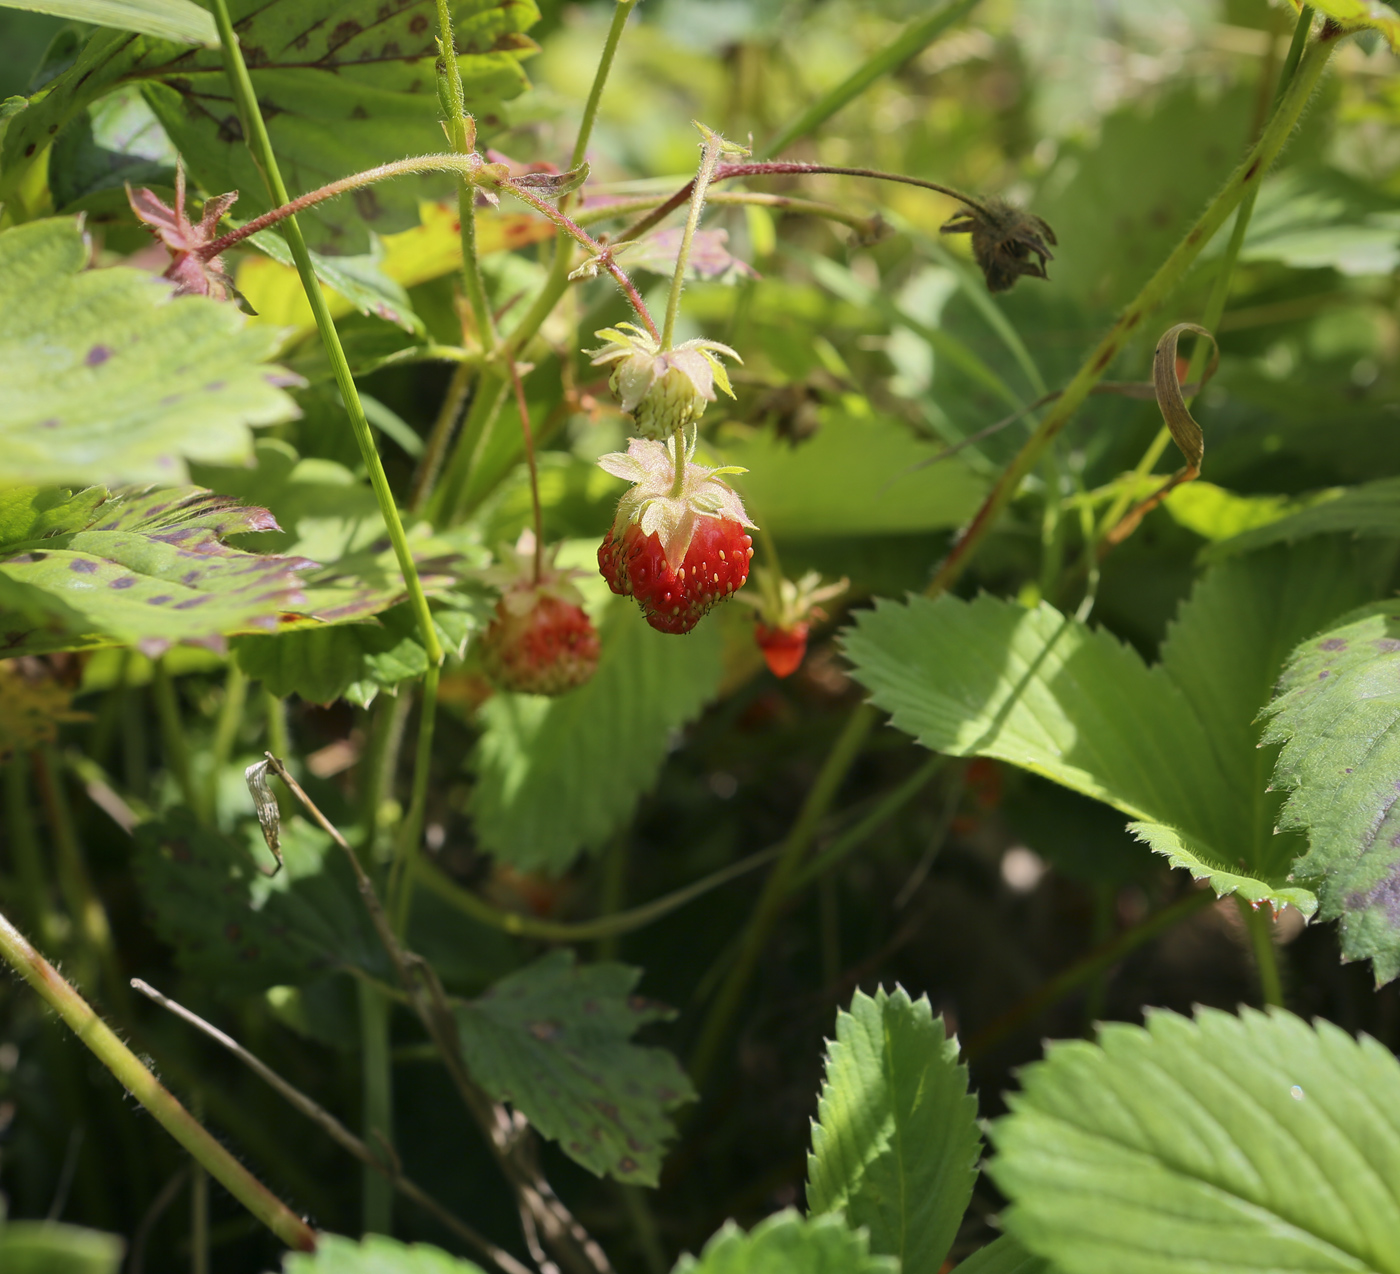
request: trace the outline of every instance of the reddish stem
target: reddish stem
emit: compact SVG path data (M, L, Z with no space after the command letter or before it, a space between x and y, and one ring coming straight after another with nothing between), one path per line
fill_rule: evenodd
M518 408L530 481L535 533L534 562L534 581L537 585L542 577L544 540L542 510L539 491L535 449L527 402L517 364L513 359L508 363Z
M947 195L984 214L988 211L980 202L956 190L940 184L899 174L862 168L840 167L791 161L773 161L741 164L718 165L711 178L711 183L729 179L756 176L817 174L842 175L882 180L911 185ZM645 233L671 213L689 201L694 185L693 179L669 199L617 236L613 243L630 241Z
M661 336L644 302L635 286L627 275L612 258L610 248L597 241L565 214L528 190L509 181L501 182L501 187L551 220L599 259L600 263L616 281L653 338L660 344Z

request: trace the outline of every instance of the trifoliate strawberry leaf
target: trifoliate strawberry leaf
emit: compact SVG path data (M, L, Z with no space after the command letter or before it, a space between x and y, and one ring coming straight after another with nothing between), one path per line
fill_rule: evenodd
M1400 771L1400 681L1400 605L1383 601L1302 643L1293 653L1279 683L1278 695L1267 709L1266 741L1284 743L1273 779L1276 786L1291 791L1280 818L1280 825L1307 833L1310 850L1295 866L1296 874L1316 885L1323 919L1339 919L1343 958L1372 960L1378 985L1400 976L1400 813L1395 802Z
M1093 630L1043 604L1033 611L985 595L970 603L951 597L878 605L860 614L844 640L858 679L900 727L930 748L955 755L989 755L1020 766L1115 807L1135 820L1130 829L1175 865L1211 882L1216 891L1315 911L1315 895L1289 877L1301 838L1273 833L1281 798L1265 794L1274 755L1261 748L1256 717L1293 645L1370 595L1373 556L1362 547L1322 540L1290 553L1279 550L1229 561L1208 573L1182 608L1154 668L1104 630Z
M35 221L0 232L0 443L5 455L0 484L172 482L186 479L185 459L234 464L248 459L253 445L249 427L291 419L298 409L282 388L288 375L265 362L277 350L278 334L249 324L234 307L199 297L173 298L169 284L124 267L88 271L90 250L74 218Z
M488 700L478 714L485 728L472 761L478 777L471 806L480 845L504 861L522 870L564 871L584 848L595 847L631 816L642 794L651 787L670 748L673 732L695 718L717 691L721 674L721 638L717 624L702 624L683 640L653 631L627 598L609 605L599 626L603 652L592 680L558 698L500 693Z
M178 807L161 820L144 824L137 831L136 877L157 934L174 947L181 970L216 985L241 989L301 983L350 964L385 978L393 975L343 855L326 834L297 818L283 820L280 831L284 868L274 877L262 873L274 865L255 823L245 823L241 839L227 836L201 825L189 811Z
M557 1142L565 1153L596 1174L635 1184L656 1185L665 1143L675 1132L668 1113L696 1096L688 1079L670 1052L633 1043L630 1038L641 1025L674 1016L669 1010L631 993L641 972L616 963L576 966L572 951L558 950L499 981L481 998L456 1010L464 1056L471 1074L496 1100L509 1101L545 1136Z
M296 557L258 556L228 546L227 536L275 527L266 510L244 507L200 488L150 488L110 493L98 487L73 495L51 489L16 488L0 493L0 652L10 656L124 643L153 656L180 642L222 650L226 633L276 629L281 613L305 605L299 573L315 564Z
M1023 1091L1009 1099L1012 1113L994 1124L991 1175L1013 1204L1002 1216L1011 1236L1025 1247L1073 1274L1234 1274L1241 1270L1400 1272L1400 1062L1367 1036L1357 1040L1322 1019L1314 1027L1286 1012L1228 1014L1203 1008L1194 1021L1166 1011L1151 1012L1146 1029L1120 1024L1104 1025L1097 1045L1079 1041L1050 1044L1047 1059L1022 1072Z
M1393 538L1400 535L1400 478L1386 478L1333 492L1323 492L1308 506L1213 544L1203 554L1209 559L1216 559L1235 554L1254 551L1272 544L1292 543L1321 534L1347 532L1359 537Z
M425 1244L406 1244L382 1235L366 1234L359 1241L323 1232L318 1234L316 1252L312 1254L288 1253L283 1257L283 1274L485 1274L478 1265L462 1258L452 1256L438 1248Z
M340 0L310 8L299 0L230 0L229 9L284 178L294 197L340 177L404 156L443 149L435 82L436 16L433 0L407 0L386 11L379 0ZM9 123L0 162L11 182L66 123L100 96L124 84L136 82L185 160L195 181L209 194L239 190L238 216L248 219L270 207L261 176L251 158L228 89L221 52L121 32L95 31L74 63ZM539 16L533 0L458 0L451 6L467 105L484 129L499 126L499 102L517 95L527 84L519 59L534 47L524 34ZM417 204L425 189L421 178L388 182L305 212L300 221L313 247L341 252L364 251L366 226L380 233L417 224ZM0 182L0 200L9 193Z
M791 1209L770 1216L747 1234L730 1220L709 1240L698 1258L683 1254L672 1274L790 1274L896 1274L900 1266L894 1259L869 1253L867 1236L846 1226L838 1217L827 1216L805 1219Z
M971 1196L980 1152L976 1099L969 1094L967 1068L959 1064L957 1039L947 1039L942 1017L934 1018L927 996L914 1001L899 986L891 996L880 987L873 998L857 990L849 1011L837 1014L836 1041L828 1043L825 1075L808 1158L807 1199L809 1214L839 1213L851 1227L868 1229L872 1251L899 1257L902 1274L938 1274Z

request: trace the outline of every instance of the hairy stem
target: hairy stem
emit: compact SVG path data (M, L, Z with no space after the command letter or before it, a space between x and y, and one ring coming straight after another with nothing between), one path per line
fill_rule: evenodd
M361 981L357 984L360 1032L360 1060L362 1072L362 1121L364 1140L369 1144L392 1148L394 1123L393 1080L389 1033L391 1004L377 989ZM362 1229L368 1233L391 1234L393 1215L393 1185L374 1165L365 1165L362 1174Z
M1320 78L1340 33L1327 29L1303 56L1298 72L1260 140L1186 236L1115 322L993 487L980 509L958 538L926 590L932 597L952 588L1001 513L1042 457L1139 326L1163 303L1216 232L1250 190L1256 188L1289 137Z
M431 770L432 746L436 717L439 670L431 667L424 680L420 704L419 726L409 808L396 834L394 860L389 883L389 900L394 919L394 930L401 938L407 934L413 875L412 864L419 858Z
M734 1019L781 910L791 882L826 813L849 772L877 718L876 709L864 703L851 714L832 747L785 841L743 932L736 959L712 1003L688 1068L698 1091L703 1089L734 1026Z
M4 916L0 914L0 957L22 976L137 1101L250 1212L288 1246L298 1251L315 1251L316 1233L270 1192L200 1124L96 1014L72 986L38 953Z
M1247 932L1255 960L1264 1005L1274 1007L1284 1007L1285 1003L1280 966L1273 936L1271 918L1262 905L1253 905L1236 895L1236 902Z
M598 112L602 94L611 70L624 27L638 0L617 0L604 45L599 57L590 91L584 107L571 159L570 170L577 170L584 161ZM565 206L569 196L565 195L560 202L561 208Z
M224 697L217 720L210 752L210 770L204 785L203 800L203 815L206 822L213 824L216 820L218 791L220 774L229 761L243 718L249 680L235 659L230 658L225 678Z
M182 801L204 821L203 812L204 804L194 783L190 763L191 751L185 734L176 687L163 658L153 661L151 686L161 735L161 740L165 763L176 782Z
M675 327L679 312L686 270L695 235L702 217L707 189L713 176L723 144L721 137L707 133L702 148L702 154L696 178L692 181L689 211L684 228L671 283L660 346L664 352L672 348Z
M535 542L533 560L533 577L536 584L540 582L543 568L544 532L534 441L530 423L529 410L518 365L512 361L510 371L521 427L530 484Z
M328 356L397 559L430 666L441 662L442 652L399 513L342 346L295 215L285 217L283 229ZM222 46L225 65L251 154L261 170L272 198L279 204L288 204L288 197L242 53L228 14L227 0L211 0ZM447 157L459 163L468 157Z

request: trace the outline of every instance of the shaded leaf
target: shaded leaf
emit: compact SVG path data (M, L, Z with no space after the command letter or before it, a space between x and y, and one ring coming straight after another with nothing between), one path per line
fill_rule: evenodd
M325 0L311 7L296 0L233 0L229 7L282 173L293 196L406 154L441 150L440 110L435 84L435 9L431 0L408 0L386 17L378 0ZM264 184L244 144L243 131L229 94L220 52L120 32L98 31L88 40L76 62L11 121L2 144L6 174L20 170L70 119L106 92L136 82L205 192L240 191L239 216L251 217L269 208ZM526 87L519 57L533 46L523 34L539 16L532 0L457 0L452 11L467 104L486 128L498 123L498 104ZM362 251L365 226L383 232L413 225L423 180L393 181L308 211L300 220L313 247L344 252Z
M1358 1041L1321 1019L1315 1028L1281 1009L1266 1015L1245 1008L1239 1017L1203 1008L1194 1021L1166 1011L1151 1012L1146 1029L1120 1024L1104 1025L1097 1045L1077 1041L1050 1044L1047 1059L1022 1072L1023 1091L1010 1099L1012 1113L994 1124L991 1175L1013 1202L1003 1218L1010 1234L1028 1249L1075 1274L1231 1274L1241 1271L1400 1271L1400 1065L1384 1047L1364 1036Z
M685 277L693 279L719 279L736 283L740 278L758 278L757 272L746 262L732 255L728 247L728 231L722 228L695 231ZM629 249L621 259L628 271L643 270L666 277L674 275L684 228L677 226L656 232Z
M219 37L211 14L190 0L4 0L4 7L23 9L108 28L114 28L187 44L219 45Z
M627 598L611 602L599 627L603 650L595 676L584 685L558 698L499 693L479 710L484 729L472 762L478 778L470 806L481 847L522 870L564 871L583 849L596 846L631 816L642 794L652 786L671 745L673 732L692 720L717 693L721 675L721 637L716 624L702 625L682 640L652 630Z
M836 1040L828 1044L825 1075L808 1160L807 1202L809 1214L839 1213L852 1228L867 1228L873 1251L899 1257L902 1274L938 1274L970 1200L981 1150L975 1098L968 1094L967 1068L959 1064L957 1039L947 1039L942 1017L934 1018L927 996L913 1002L901 986L890 996L880 987L873 998L857 990L848 1011L837 1013Z
M1264 184L1241 251L1243 261L1277 261L1297 269L1333 268L1346 275L1389 274L1400 262L1400 219L1395 216L1393 199L1336 170L1310 164L1273 174Z
M0 1218L0 1266L9 1274L117 1274L125 1248L124 1240L116 1235L54 1222L15 1221L6 1223Z
M467 1260L452 1256L438 1248L425 1244L406 1244L382 1235L366 1234L358 1241L327 1233L319 1233L316 1254L288 1253L283 1258L283 1274L483 1274L479 1266Z
M0 441L6 456L0 483L20 483L180 481L186 477L185 458L230 464L248 459L253 444L248 428L295 417L296 405L280 387L287 375L264 363L278 347L274 333L248 325L235 308L198 297L172 298L170 286L141 272L121 267L88 271L89 248L74 218L35 221L0 233Z
M115 210L125 217L130 210L124 186L173 185L176 156L174 148L137 89L131 86L110 94L71 121L54 142L49 161L49 187L59 212L82 209Z
M806 1219L790 1209L768 1217L747 1234L730 1220L708 1241L699 1258L684 1254L674 1268L674 1274L811 1274L896 1274L900 1266L893 1258L869 1254L866 1235L848 1228L838 1217L828 1216Z
M6 760L16 751L26 752L39 744L56 742L59 724L87 719L87 713L73 713L70 706L73 692L55 679L44 665L25 667L22 661L0 660L0 761Z
M1094 631L1044 605L1032 611L986 596L969 603L950 597L879 603L846 631L845 644L857 677L897 725L930 748L956 755L989 755L1021 766L1119 809L1135 820L1130 829L1175 865L1210 881L1217 892L1295 905L1309 915L1317 904L1312 892L1290 881L1291 860L1302 847L1298 836L1273 834L1280 798L1264 795L1274 756L1260 747L1256 718L1292 645L1365 598L1371 590L1365 554L1332 541L1290 555L1279 551L1227 563L1206 575L1183 606L1154 668L1104 630Z
M1307 833L1310 850L1296 865L1296 874L1317 884L1322 918L1339 919L1343 959L1372 959L1378 985L1400 974L1400 785L1400 605L1382 601L1305 641L1292 654L1267 713L1266 741L1283 743L1273 781L1291 792L1281 814L1280 825Z
M161 820L141 825L136 832L135 874L157 935L174 947L181 970L225 989L259 989L272 985L299 984L346 965L356 965L382 977L393 977L343 854L324 833L296 817L281 821L282 871L270 878L258 871L258 865L270 866L270 857L257 826L249 821L240 840L202 826L190 811L177 807Z
M126 644L154 657L176 642L223 649L225 633L276 628L283 611L305 605L298 572L315 564L298 557L258 556L231 547L224 541L232 534L275 527L266 510L243 507L203 489L174 487L108 492L97 487L70 497L67 492L16 487L0 495L0 651L7 655L78 649L97 645Z
M955 1274L1052 1274L1052 1268L1048 1262L1039 1257L1030 1254L1010 1237L1004 1235L967 1258L955 1267Z
M957 459L914 469L943 450L943 445L918 439L907 427L887 417L850 415L836 410L823 410L821 430L810 440L794 447L765 430L740 441L725 440L719 450L725 463L744 466L750 471L731 481L760 527L781 538L921 531L959 526L975 512L986 492L986 484Z
M639 1184L657 1184L665 1143L675 1132L668 1112L695 1098L690 1082L669 1051L632 1044L630 1037L641 1025L673 1016L671 1011L631 993L641 972L613 962L576 967L572 951L558 950L501 980L477 1001L456 1010L465 1059L472 1075L497 1100L509 1101L545 1136L555 1140L568 1155L597 1175Z

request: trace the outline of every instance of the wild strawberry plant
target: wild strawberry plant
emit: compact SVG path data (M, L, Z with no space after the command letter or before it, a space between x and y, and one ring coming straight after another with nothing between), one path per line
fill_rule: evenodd
M1394 63L1400 17L1380 0L1136 5L767 3L287 0L38 0L0 33L51 35L0 106L0 719L5 784L0 953L15 975L0 1006L0 1269L641 1272L1400 1271L1400 851L1396 827L1397 516Z

